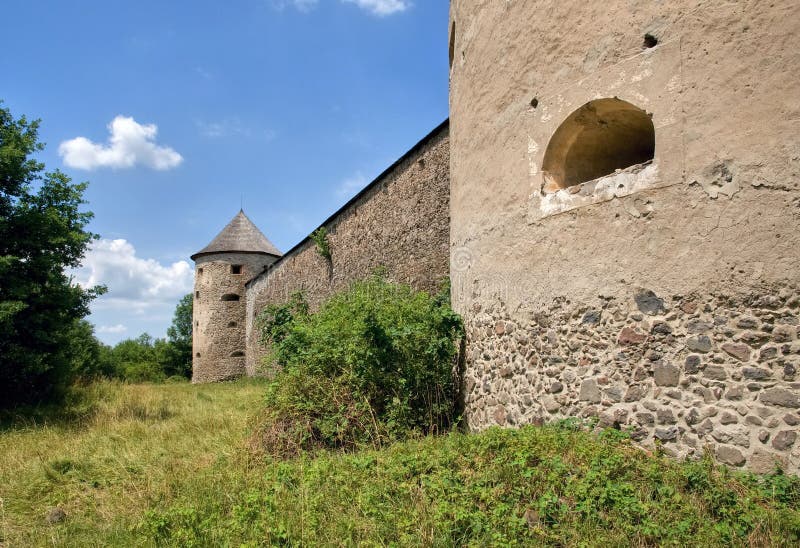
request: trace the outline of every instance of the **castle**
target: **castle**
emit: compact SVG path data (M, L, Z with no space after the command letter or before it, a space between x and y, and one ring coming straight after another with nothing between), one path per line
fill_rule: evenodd
M193 256L196 261L194 382L206 382L256 374L263 353L253 321L266 304L282 302L301 289L313 307L381 265L393 280L431 291L449 275L453 307L463 316L467 332L463 393L466 422L470 428L537 423L569 417L595 417L601 425L627 427L638 442L680 458L711 450L721 463L767 473L778 464L794 474L800 470L800 339L800 232L800 76L800 54L790 46L800 30L800 4L791 0L768 3L625 2L488 1L452 0L449 31L450 117L325 222L332 254L329 261L320 256L308 237L282 256L241 211L210 245Z

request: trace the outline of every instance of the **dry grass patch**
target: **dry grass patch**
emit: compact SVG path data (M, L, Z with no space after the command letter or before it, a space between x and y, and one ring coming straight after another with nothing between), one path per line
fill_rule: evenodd
M19 417L8 422L0 433L0 497L2 509L0 524L0 542L11 546L96 544L101 538L110 543L124 545L140 537L137 528L145 509L155 502L166 503L178 495L185 495L184 488L194 476L218 462L235 460L241 451L249 414L260 406L263 386L255 381L195 387L187 383L156 385L126 385L115 383L101 383L84 389L81 412L66 422L53 415L38 416L35 420ZM57 526L47 524L47 511L56 507L63 509L67 517ZM74 414L67 408L65 415Z

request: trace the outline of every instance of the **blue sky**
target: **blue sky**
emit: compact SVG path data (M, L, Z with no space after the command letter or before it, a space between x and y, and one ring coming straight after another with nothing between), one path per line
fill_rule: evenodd
M93 304L92 320L102 341L110 343L145 332L163 337L178 298L191 290L193 267L188 256L203 247L238 211L241 199L247 214L281 250L287 250L448 116L447 0L238 0L232 1L4 0L0 52L0 97L13 114L42 119L40 139L48 145L41 158L49 169L60 168L77 181L89 180L88 207L96 216L89 229L101 236L75 277L81 283L106 283L111 291Z

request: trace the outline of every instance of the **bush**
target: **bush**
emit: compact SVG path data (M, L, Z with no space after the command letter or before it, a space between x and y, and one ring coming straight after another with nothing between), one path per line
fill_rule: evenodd
M286 305L269 307L258 318L263 340L272 347L266 365L280 368L267 390L267 409L261 443L270 453L284 456L306 449L321 447L353 448L363 444L378 446L385 441L404 438L413 432L426 433L445 430L454 423L456 387L454 372L459 340L464 335L461 320L449 307L449 288L436 298L407 286L389 283L378 274L364 281L356 283L347 291L333 297L312 315L301 295L294 295Z

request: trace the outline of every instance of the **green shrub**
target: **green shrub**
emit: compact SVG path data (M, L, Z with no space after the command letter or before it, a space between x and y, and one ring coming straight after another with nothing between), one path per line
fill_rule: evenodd
M455 420L455 395L454 364L463 330L460 318L453 312L444 293L436 298L407 286L389 283L378 274L354 284L349 290L333 297L312 315L301 296L295 294L286 305L268 308L260 317L261 338L272 347L267 364L280 369L267 391L267 414L262 441L270 452L283 454L315 447L355 447L363 444L380 445L383 441L403 438L412 432L425 433L446 430Z
M159 364L155 362L129 362L120 364L116 372L117 376L122 379L129 382L136 383L150 382L155 383L163 382L166 378Z

